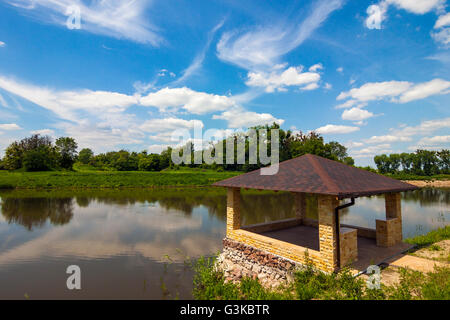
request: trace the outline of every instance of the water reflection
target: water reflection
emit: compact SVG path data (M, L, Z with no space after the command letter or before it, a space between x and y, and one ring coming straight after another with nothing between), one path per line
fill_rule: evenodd
M225 231L226 203L226 192L217 188L194 188L190 189L169 189L85 191L76 192L66 191L0 191L0 298L21 298L25 292L39 298L166 298L168 290L182 298L189 298L192 284L191 273L184 268L183 262L189 257L212 254L220 250ZM449 190L437 189L425 189L402 194L404 230L405 235L424 233L431 229L447 224L450 218L449 207ZM243 225L292 217L293 199L289 193L243 191L242 217ZM375 219L384 217L384 199L379 197L357 199L356 205L344 211L342 215L343 223L374 227ZM65 268L70 264L79 264L87 280L82 293L66 292L65 287ZM308 216L317 218L314 196L308 199ZM161 287L166 288L166 292L161 292ZM41 279L46 279L46 283L41 283Z
M21 199L13 198L7 198L2 201L2 208L1 212L3 216L8 223L16 223L25 226L30 232L36 227L41 227L48 221L54 225L63 225L69 222L73 216L73 198L25 198Z

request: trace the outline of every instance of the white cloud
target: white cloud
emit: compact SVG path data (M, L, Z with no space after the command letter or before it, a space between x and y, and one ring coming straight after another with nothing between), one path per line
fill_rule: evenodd
M382 136L372 136L371 138L363 140L365 141L363 142L370 143L379 143L390 142L388 143L397 142L404 142L413 140L409 137L406 137L394 135L384 135Z
M244 32L237 30L224 33L221 38L217 46L217 54L220 59L237 65L245 69L257 69L264 67L272 66L278 63L281 56L289 52L301 44L325 21L332 12L340 8L343 4L343 0L322 0L316 2L308 17L299 23L282 23L256 27L249 31Z
M432 36L435 41L441 43L445 46L446 46L450 45L450 27L446 27L439 31L434 33L431 33Z
M354 150L350 151L350 155L355 158L365 158L372 157L378 154L389 153L393 152L392 151L390 144L381 144L379 145L371 146L358 150Z
M354 88L347 92L343 92L338 95L337 100L342 100L350 97L357 101L366 101L377 100L385 98L391 98L399 95L403 93L411 87L411 83L404 81L388 81L384 82L367 83L359 88Z
M143 131L150 132L172 131L178 129L186 129L203 128L203 122L199 120L187 120L176 118L170 117L172 118L154 119L146 120L140 127Z
M354 107L358 108L362 108L368 105L367 104L366 102L359 102L358 100L350 99L343 103L336 106L335 105L335 109L344 109Z
M145 0L136 1L132 0L98 1L89 1L87 4L85 1L61 0L7 0L8 3L18 8L19 11L25 12L46 23L53 23L61 26L65 28L67 19L66 12L67 8L74 5L79 6L81 11L81 29L95 34L104 35L121 39L123 38L142 43L147 43L158 47L164 40L156 33L160 30L150 23L148 15L144 14L153 1Z
M343 67L339 67L335 70L338 71L336 72L343 73L344 69Z
M449 88L450 90L450 81L446 81L441 79L435 79L428 82L417 84L406 91L400 96L399 101L400 103L404 103L416 100L420 100L433 95L444 94L450 93Z
M357 121L364 120L370 118L374 116L374 114L366 110L358 108L351 108L353 109L348 109L343 111L342 115L342 119L345 120Z
M300 90L307 91L315 90L315 89L319 88L319 86L317 82L313 82L315 83L311 83L305 86L300 88Z
M449 12L444 15L439 16L437 21L436 22L434 26L435 29L438 29L443 27L450 26L450 12Z
M393 135L407 137L418 135L427 135L437 130L444 128L450 128L450 117L447 118L423 121L419 125L415 126L405 126L399 129L392 131Z
M364 144L362 142L358 142L350 141L344 144L345 147L349 148L353 148L362 147Z
M344 134L354 132L360 130L360 128L358 127L352 126L336 125L328 124L326 125L321 127L314 130L316 132L322 134Z
M228 128L246 128L258 125L273 124L271 123L275 122L281 125L284 123L284 120L276 118L270 114L266 113L257 113L252 111L248 111L236 109L234 110L226 111L219 115L214 115L212 119L219 119L228 121Z
M0 93L0 106L2 106L8 108L8 105L6 101L2 95Z
M309 72L303 72L303 66L299 66L297 67L290 67L280 73L276 71L270 73L260 72L249 72L246 84L253 87L265 87L265 92L274 92L275 90L282 91L286 90L285 86L303 86L302 89L307 90L312 90L318 88L317 82L320 80L320 74L315 72L307 71ZM313 70L317 70L316 66Z
M335 108L341 108L350 107L359 102L366 103L369 101L387 99L392 102L401 103L406 103L412 101L426 98L433 95L446 94L450 92L450 81L439 79L434 79L427 82L416 84L405 81L392 81L369 83L365 84L359 88L354 88L346 92L342 92L338 95L337 100L351 99Z
M323 69L323 65L320 63L316 64L315 64L308 69L309 71L314 72L318 72L316 71L321 70Z
M399 9L402 9L415 14L421 15L429 12L434 10L438 11L442 10L444 6L445 0L382 0L377 4L371 5L367 8L367 12L368 16L365 21L365 26L370 29L382 29L381 23L386 19L386 14L388 9L390 5L393 5Z
M424 14L436 9L441 9L446 0L386 0L386 3L389 4L395 5L397 8L406 10L406 11L417 14Z
M148 152L151 153L155 153L159 154L163 151L167 149L168 147L172 147L172 145L164 144L153 144L148 147Z
M332 89L332 85L329 83L325 83L324 88L324 89L328 90Z
M2 41L0 41L0 47L2 47L6 46L6 43Z
M193 114L203 114L211 112L226 110L236 105L235 101L227 96L211 94L195 91L186 87L180 88L167 88L167 87L155 92L151 93L146 96L141 98L140 101L141 105L156 107L161 111L166 111L167 108L172 108L176 110L182 108Z
M10 131L23 129L21 127L14 123L10 123L8 124L0 124L0 130L3 130Z
M443 144L450 143L450 135L444 135L446 136L441 136L425 137L421 139L418 143L420 145L433 145L440 144L445 143Z
M36 130L29 132L32 134L38 134L44 136L48 135L49 136L53 136L55 135L55 131L51 129L39 129L41 130Z
M0 88L21 97L53 112L63 119L73 121L80 121L76 111L81 111L100 116L106 113L117 113L123 111L128 107L137 103L136 97L131 96L114 92L100 91L93 91L86 89L75 91L59 91L18 82L12 79L0 76Z

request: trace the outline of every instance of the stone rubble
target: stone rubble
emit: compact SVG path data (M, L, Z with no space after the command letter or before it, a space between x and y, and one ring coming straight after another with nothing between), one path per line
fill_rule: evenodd
M287 259L277 256L238 242L225 238L223 242L224 249L217 259L216 266L217 270L224 272L225 280L235 283L239 282L243 277L247 277L255 279L258 278L261 284L266 287L276 288L280 285L293 281L293 273L298 269L303 267L303 266Z

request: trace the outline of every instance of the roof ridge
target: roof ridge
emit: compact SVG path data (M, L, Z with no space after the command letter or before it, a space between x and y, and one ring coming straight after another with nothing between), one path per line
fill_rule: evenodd
M311 161L310 162L316 171L317 173L322 179L326 185L329 190L329 191L339 193L339 189L338 187L332 178L331 178L318 161L317 157L311 154L306 154L310 156L307 158Z

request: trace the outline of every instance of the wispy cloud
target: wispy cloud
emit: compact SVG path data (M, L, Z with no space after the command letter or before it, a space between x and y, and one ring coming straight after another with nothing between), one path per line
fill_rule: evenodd
M30 101L57 114L62 119L72 121L80 121L79 112L85 112L92 115L102 116L111 113L117 113L122 111L133 104L137 104L137 99L136 97L114 92L102 91L94 91L86 89L66 91L60 91L24 83L0 75L0 88Z
M338 95L337 100L344 100L348 98L352 98L344 103L338 106L338 108L345 107L350 107L357 104L364 104L370 101L381 100L388 100L397 103L405 103L426 98L430 96L446 94L450 93L450 82L439 78L425 82L416 84L406 81L391 81L367 83L359 88L354 88L346 92L342 92Z
M149 8L152 2L151 0L141 0L89 1L88 3L80 0L6 0L6 2L14 6L19 10L28 14L42 21L49 22L66 27L67 18L66 13L68 8L75 5L79 7L81 11L81 29L96 34L108 36L121 39L122 38L141 43L147 43L157 47L163 42L163 38L159 34L159 29L149 22L149 17L144 15L147 8Z
M309 14L304 20L299 23L287 23L269 24L262 26L258 26L249 31L237 30L230 31L223 34L217 46L217 51L218 57L222 60L239 66L245 69L254 69L265 68L279 63L280 57L294 49L304 42L328 17L332 12L342 7L343 0L322 0L315 3Z
M314 130L316 132L322 134L346 134L361 130L359 129L361 128L354 126L336 125L330 124L325 125Z
M2 41L0 41L0 47L2 47L6 46L6 43Z
M0 130L12 131L13 130L18 130L23 129L20 126L14 123L10 123L8 124L0 124Z
M186 69L182 71L182 76L172 83L173 85L177 85L185 81L193 75L197 73L202 66L204 60L207 52L213 40L216 33L223 25L225 21L224 17L208 34L207 41L205 45L202 49L195 57L190 65Z

